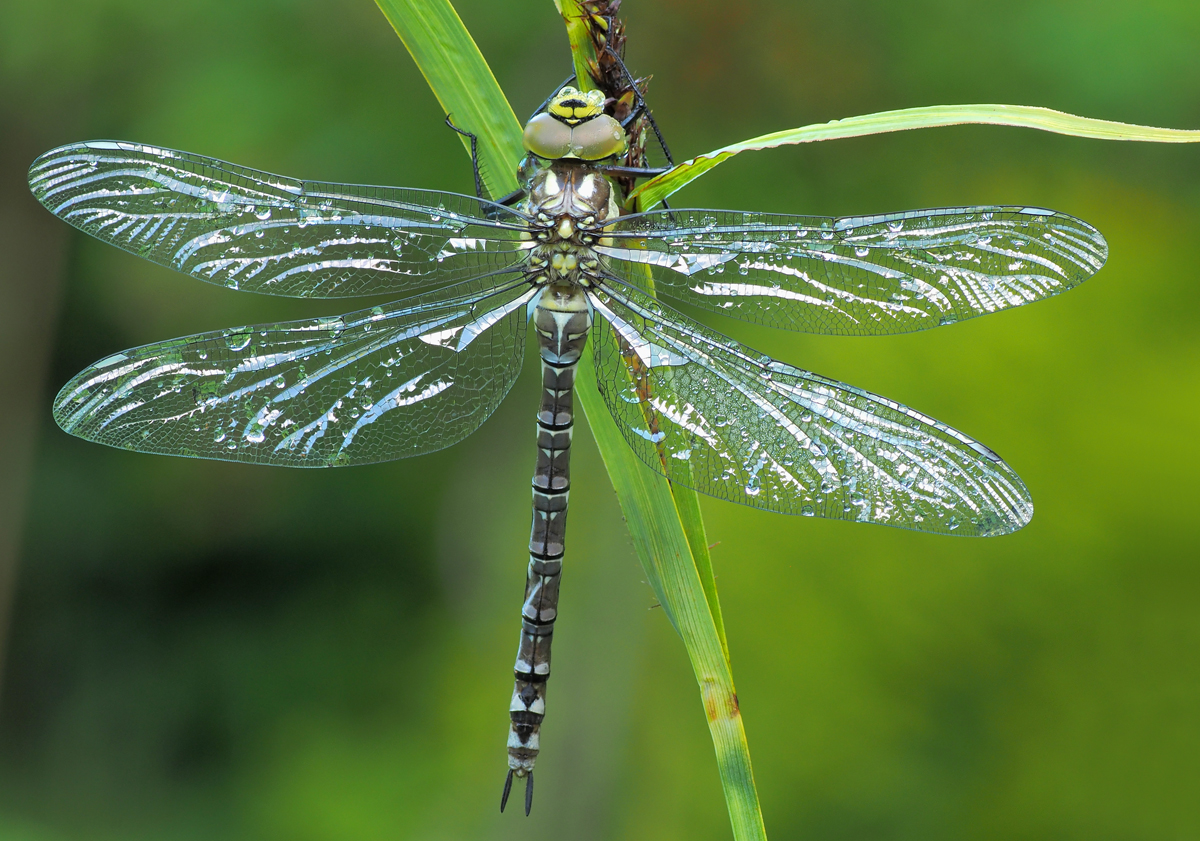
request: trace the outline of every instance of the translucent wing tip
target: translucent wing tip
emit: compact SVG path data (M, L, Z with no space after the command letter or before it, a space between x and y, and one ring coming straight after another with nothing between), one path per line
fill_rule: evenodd
M981 496L991 504L979 508L970 519L971 528L959 532L952 518L949 534L961 534L968 536L990 537L1014 533L1029 524L1033 517L1034 507L1030 492L1020 476L994 452L976 444L973 449L984 449L991 464L988 472L992 474L983 483L986 492Z
M48 151L37 157L30 166L28 173L28 184L35 198L52 212L57 213L53 198L59 191L59 184L74 182L96 166L95 159L97 154L110 153L115 150L126 150L135 148L135 144L113 141L84 141L64 145Z
M53 401L52 414L55 421L64 432L87 440L111 445L111 441L103 440L100 435L106 427L122 413L120 405L115 407L106 418L96 413L96 399L104 396L104 383L119 373L120 364L128 361L129 357L120 352L100 360L72 377L59 391Z
M1109 254L1109 247L1106 239L1100 231L1086 221L1061 212L1032 208L1023 208L1022 213L1052 217L1079 237L1077 244L1086 265L1078 283L1096 273L1106 264Z
M1025 527L1032 520L1034 509L1032 500L1027 493L1024 497L1016 501L1002 514L993 514L993 512L984 512L977 521L975 535L982 537L999 536L1016 532Z

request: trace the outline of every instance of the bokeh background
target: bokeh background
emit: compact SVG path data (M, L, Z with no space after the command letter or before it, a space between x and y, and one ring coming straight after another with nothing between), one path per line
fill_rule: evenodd
M2 0L0 19L0 624L5 630L0 722L0 839L212 839L315 841L386 839L726 839L730 834L702 708L685 653L645 583L593 443L580 431L567 564L534 817L497 812L528 527L535 388L532 367L497 414L469 440L435 456L343 471L292 471L129 454L81 442L58 431L48 412L53 392L81 366L126 346L243 323L329 313L339 304L259 298L207 286L90 240L50 217L26 192L24 171L38 152L81 138L122 138L181 148L305 178L472 191L468 162L400 42L369 0ZM1111 242L1108 267L1078 290L1035 306L922 334L872 340L775 334L732 322L715 325L774 356L904 401L995 447L1026 479L1038 509L1031 526L1011 537L972 541L772 515L706 499L704 507L767 828L774 839L1189 839L1200 829L1200 147L1105 143L1002 128L960 127L756 153L731 161L678 196L679 205L843 214L981 202L1051 206L1095 223ZM764 0L626 0L631 68L654 75L650 101L679 158L772 130L878 110L939 103L1008 102L1155 125L1200 128L1200 5L1191 0L1014 0L1002 3ZM528 114L569 71L566 41L550 0L459 0L460 11L520 116Z

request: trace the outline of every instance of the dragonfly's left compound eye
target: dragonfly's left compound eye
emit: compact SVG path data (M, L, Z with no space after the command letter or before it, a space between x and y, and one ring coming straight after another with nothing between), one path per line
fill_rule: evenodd
M602 114L578 125L572 131L572 150L575 156L587 161L597 161L623 154L627 147L625 132L618 121L608 115Z

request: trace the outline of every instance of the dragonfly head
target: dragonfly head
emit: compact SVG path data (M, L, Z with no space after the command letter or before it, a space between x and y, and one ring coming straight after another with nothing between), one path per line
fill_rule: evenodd
M548 160L575 159L590 162L595 162L623 155L627 148L626 136L620 122L603 112L605 97L600 91L582 92L568 86L561 89L551 100L544 111L534 116L525 127L523 141L525 149L540 158Z

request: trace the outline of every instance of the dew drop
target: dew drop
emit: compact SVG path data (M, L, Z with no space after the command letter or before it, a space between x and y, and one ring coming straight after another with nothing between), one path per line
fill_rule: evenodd
M246 349L249 345L251 340L251 334L248 332L235 332L226 333L226 339L228 347L232 350L239 351Z

